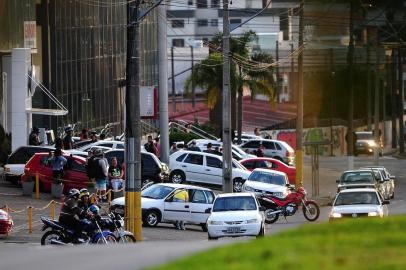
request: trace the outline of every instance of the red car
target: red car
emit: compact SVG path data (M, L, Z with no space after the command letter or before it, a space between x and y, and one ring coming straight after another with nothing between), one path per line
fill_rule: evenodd
M256 158L249 158L238 161L245 167L249 170L252 171L257 168L263 168L283 172L287 174L288 178L290 184L295 184L296 174L296 168L292 166L289 166L282 162L276 159L263 157L260 157Z
M13 225L13 222L9 214L5 211L0 209L0 235L8 235L12 229Z
M53 180L53 174L51 166L48 164L49 154L47 153L36 153L25 165L24 173L21 177L21 181L25 181L34 180L37 173L39 173L40 189L45 192L51 192L51 184ZM86 165L86 158L75 156L63 155L68 161L65 167L63 179L70 181L64 183L64 193L68 192L72 188L87 188L89 185L85 182L89 182L86 172L85 163Z

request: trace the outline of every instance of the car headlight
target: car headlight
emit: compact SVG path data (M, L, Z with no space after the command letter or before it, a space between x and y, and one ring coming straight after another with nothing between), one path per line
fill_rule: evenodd
M286 192L274 192L272 195L279 198L284 198L287 194L284 193Z
M379 213L375 211L373 212L369 212L368 215L370 217L374 217L379 216Z
M248 186L244 186L244 190L246 191L253 192L255 191L254 188Z
M260 220L258 219L250 219L246 221L247 224L260 223Z
M215 221L211 220L213 221L209 221L209 225L223 225L223 222L221 221Z
M340 213L331 213L330 216L330 218L341 218L342 216L342 214Z
M377 144L373 141L368 141L367 143L369 147L375 147L376 145Z

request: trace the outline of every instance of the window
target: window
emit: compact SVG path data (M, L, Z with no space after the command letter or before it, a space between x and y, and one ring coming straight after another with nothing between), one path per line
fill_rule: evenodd
M157 167L157 165L155 161L150 155L146 154L141 156L142 160L143 166L147 167L151 169L153 169Z
M256 166L256 168L271 168L271 164L269 162L262 160L261 161L257 161Z
M177 160L175 161L182 162L185 157L187 154L186 153L181 155L176 159Z
M255 161L248 161L243 164L247 169L254 169L254 165Z
M204 193L205 193L207 198L207 202L208 204L212 204L214 200L215 197L213 193L214 192L208 191L205 190Z
M278 150L282 150L282 148L279 143L277 143L275 142L276 149Z
M207 27L208 25L208 20L206 19L198 19L197 22L198 27Z
M197 0L197 8L206 8L208 7L207 0Z
M193 5L193 0L188 0L188 4L189 6Z
M276 150L276 148L274 142L264 141L262 143L266 149Z
M188 154L188 155L184 162L187 163L199 165L203 165L203 156L198 154Z
M206 156L206 164L208 167L221 168L222 168L222 163L219 159L212 157Z
M211 26L217 27L218 25L218 19L211 19Z
M185 44L184 39L173 39L172 42L172 46L175 47L184 47Z
M118 149L125 149L124 146L124 144L117 144L116 147Z
M243 144L243 148L255 148L255 149L259 148L260 144L260 141L251 141L247 142L244 146Z
M218 0L212 0L211 3L211 7L214 8L218 8L219 6L220 1Z
M191 202L194 203L201 203L205 204L207 203L206 198L203 191L201 190L194 190L193 196Z
M113 144L111 143L101 143L103 144L98 144L101 146L111 148L113 147Z
M172 28L184 28L184 20L178 19L176 20L172 20L171 23Z
M236 26L242 22L241 19L230 19L230 28L232 28Z

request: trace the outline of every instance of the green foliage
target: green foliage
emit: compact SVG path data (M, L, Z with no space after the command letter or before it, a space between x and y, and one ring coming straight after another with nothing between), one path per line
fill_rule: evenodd
M178 131L172 131L171 133L170 131L169 138L170 144L172 144L174 142L178 142L183 141L185 144L189 142L191 140L200 138L195 135L190 133L176 132Z
M334 270L388 270L404 269L406 262L405 254L406 250L406 235L404 231L406 220L406 216L398 216L385 219L363 219L340 221L328 224L313 224L261 239L248 242L242 242L210 250L154 269L161 270L192 269L196 270L209 268L213 270L222 270L226 269L235 270L266 269L270 270L291 269L297 268L305 270L323 269Z

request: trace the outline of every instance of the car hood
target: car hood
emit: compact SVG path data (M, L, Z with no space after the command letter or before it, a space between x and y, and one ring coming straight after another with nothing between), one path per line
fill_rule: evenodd
M288 189L286 187L278 185L259 182L247 180L245 183L245 185L255 189L257 189L270 192L284 192Z
M236 211L216 212L212 212L208 220L221 221L225 222L232 221L244 221L252 219L260 218L260 214L257 210L253 210L251 211Z
M145 198L141 197L141 204L142 208L149 208L154 207L162 201L163 200L158 200L149 198ZM124 206L125 204L125 197L119 197L121 198L114 199L111 203L112 207L114 205Z
M381 206L377 205L366 204L364 205L347 205L335 206L332 208L332 212L335 213L347 214L354 213L365 213L379 211L380 207Z

